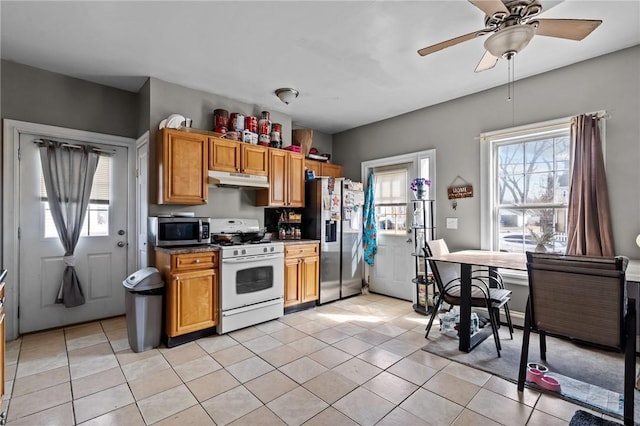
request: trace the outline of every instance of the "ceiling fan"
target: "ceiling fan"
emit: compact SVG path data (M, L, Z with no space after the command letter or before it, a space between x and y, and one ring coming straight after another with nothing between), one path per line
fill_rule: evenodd
M424 56L480 36L491 34L484 43L486 51L476 68L475 73L493 68L501 57L509 60L528 45L534 35L538 35L575 40L582 40L601 24L602 20L562 19L539 19L535 18L542 12L542 7L537 0L504 0L471 0L467 0L485 13L485 28L480 30L417 50L419 55Z

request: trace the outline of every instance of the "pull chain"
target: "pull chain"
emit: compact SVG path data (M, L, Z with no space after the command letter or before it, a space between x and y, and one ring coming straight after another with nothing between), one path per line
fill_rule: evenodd
M512 110L512 122L515 123L515 89L514 85L515 75L515 59L513 55L507 59L508 65L508 96L507 101L511 102Z

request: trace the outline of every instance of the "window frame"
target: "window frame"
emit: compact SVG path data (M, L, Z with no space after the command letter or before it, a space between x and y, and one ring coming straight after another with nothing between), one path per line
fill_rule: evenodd
M525 139L526 135L531 135L535 133L554 132L561 128L571 128L573 117L569 116L556 119L493 131L480 134L480 167L481 177L480 184L482 193L481 202L480 228L481 240L481 250L495 250L494 245L498 231L497 226L497 180L493 179L494 175L494 170L497 164L497 159L494 153L494 145L499 141L503 141L508 138L520 138ZM510 271L504 271L503 275L512 275L515 279L513 283L528 284L526 273ZM603 157L606 165L606 120L600 120ZM573 143L570 136L570 152L569 171L573 170L574 152ZM606 111L602 110L589 113L606 117Z

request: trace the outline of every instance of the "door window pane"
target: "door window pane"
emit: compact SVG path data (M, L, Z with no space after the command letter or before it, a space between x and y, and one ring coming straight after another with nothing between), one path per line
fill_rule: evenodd
M406 167L399 169L387 170L374 173L375 194L374 198L375 202L376 216L378 223L378 232L386 234L406 234L406 221L408 193L408 172Z
M88 207L81 231L81 237L94 236L105 236L109 235L109 220L111 185L110 179L112 162L110 157L104 156L100 156L95 174ZM40 182L41 216L43 219L44 238L57 238L58 236L49 206L46 189L42 172L40 172Z

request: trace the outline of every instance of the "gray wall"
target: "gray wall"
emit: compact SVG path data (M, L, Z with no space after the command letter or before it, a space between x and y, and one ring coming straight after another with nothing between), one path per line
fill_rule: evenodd
M333 135L333 156L335 162L344 166L346 176L360 181L360 165L362 161L375 159L432 148L436 148L437 182L437 236L446 239L451 249L480 248L480 199L483 195L480 190L480 144L476 136L484 132L601 110L608 110L612 117L606 121L606 163L616 251L631 258L640 258L640 249L635 243L635 237L640 231L640 123L640 45L519 81L515 85L515 104L506 101L507 90L503 86ZM446 189L458 174L474 186L474 198L459 200L457 210L451 208ZM457 230L445 229L445 217L459 217ZM512 109L515 105L515 119Z
M1 102L2 118L18 120L115 135L136 138L141 134L138 130L138 95L127 91L117 89L8 61L2 60L1 90L2 96Z
M0 80L0 103L1 119L11 119L135 138L140 135L138 128L137 94L117 89L8 61L2 60L0 64L1 71ZM2 174L2 161L0 161L0 177ZM2 189L0 185L0 203L2 200ZM2 259L2 249L0 245L0 259ZM0 228L0 242L3 236Z

